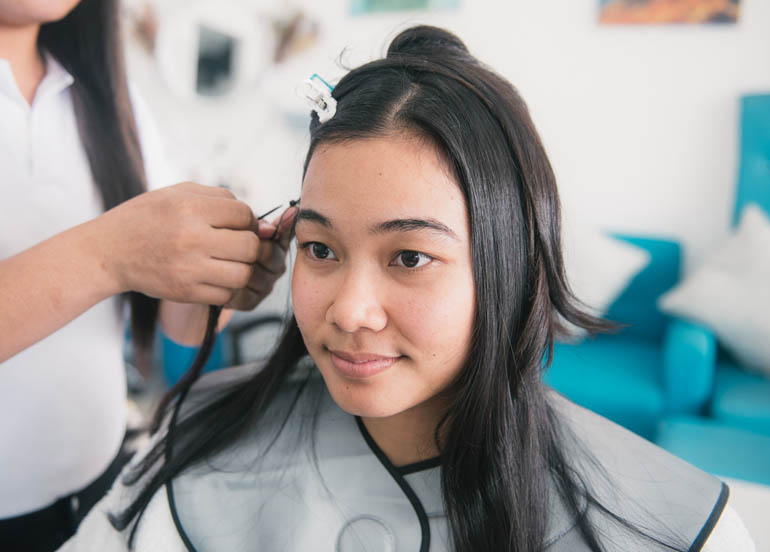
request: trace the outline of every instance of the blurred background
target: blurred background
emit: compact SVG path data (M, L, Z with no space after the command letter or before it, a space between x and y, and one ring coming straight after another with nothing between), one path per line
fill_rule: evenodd
M298 82L316 72L332 83L345 73L339 62L351 67L382 54L390 38L410 23L428 23L447 27L462 36L473 53L511 80L528 102L555 169L565 205L578 209L598 225L615 230L670 235L685 245L687 264L694 262L730 227L738 149L739 95L770 89L770 4L761 0L742 0L739 21L725 24L629 25L601 23L601 0L508 0L403 1L328 0L324 2L255 0L127 0L129 72L135 85L149 105L164 136L168 155L183 173L211 184L226 183L265 210L297 194L309 111L293 92ZM199 26L204 24L231 39L233 81L218 97L196 92ZM438 5L430 10L365 11L367 5Z
M770 126L770 1L754 0L329 0L325 2L261 0L126 0L124 13L128 68L136 100L153 114L175 178L228 187L259 214L299 196L302 163L307 145L308 105L294 93L298 84L315 72L333 85L349 68L382 55L391 37L408 25L424 23L446 27L459 35L475 55L513 82L528 104L557 176L564 208L564 243L568 274L578 296L598 313L625 324L619 333L590 340L576 334L558 344L546 381L575 401L606 416L689 461L731 481L734 502L748 524L760 550L770 550L766 513L770 507ZM263 357L288 305L286 278L256 312L236 317L221 339L209 369ZM162 386L175 382L195 352L163 340L158 355L164 367ZM135 384L137 401L147 400L146 384Z

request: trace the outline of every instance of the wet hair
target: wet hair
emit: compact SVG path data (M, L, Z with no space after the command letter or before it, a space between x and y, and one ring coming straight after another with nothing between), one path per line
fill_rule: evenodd
M82 0L64 19L41 25L38 40L39 47L49 52L74 78L71 92L80 138L86 152L94 182L99 189L104 209L107 210L147 190L143 161L127 85L119 27L119 0ZM158 300L136 292L129 292L125 298L130 302L132 338L138 363L147 365L157 316Z
M425 138L442 154L463 193L468 210L476 305L470 352L462 371L447 391L451 405L435 433L441 453L441 485L452 546L457 552L475 552L480 550L539 551L545 548L551 480L591 551L605 550L583 506L587 503L623 525L624 521L601 506L565 454L564 432L558 416L553 412L542 377L563 320L593 333L607 329L608 324L586 313L568 288L560 244L560 208L554 174L523 100L511 84L474 58L456 36L438 28L420 26L403 31L391 43L385 57L349 71L332 91L338 105L334 117L322 124L313 113L310 126L310 144L304 168L320 146L405 134ZM111 519L115 528L124 529L143 511L153 494L187 467L230 447L269 405L294 365L308 354L293 316L265 369L198 410L178 420L179 406L199 373L205 353L196 360L193 370L166 396L156 417L155 427L171 413L167 433L127 477L126 484L134 484L146 475L146 485L131 506ZM206 346L210 344L217 312L213 309Z

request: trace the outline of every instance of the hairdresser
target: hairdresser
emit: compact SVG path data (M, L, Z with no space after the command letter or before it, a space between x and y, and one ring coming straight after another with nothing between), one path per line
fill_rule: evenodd
M87 511L106 491L125 460L120 452L125 430L125 376L122 363L123 309L130 309L132 330L139 358L146 360L157 320L170 338L181 343L201 343L209 303L248 311L259 303L282 272L288 231L256 220L250 208L226 191L189 182L154 190L174 182L163 164L156 133L141 106L128 93L117 25L119 11L118 0L0 0L0 549L53 550L71 534Z

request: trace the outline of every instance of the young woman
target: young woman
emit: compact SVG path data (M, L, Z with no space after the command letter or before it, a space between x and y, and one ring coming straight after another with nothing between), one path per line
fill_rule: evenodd
M296 229L298 248L293 275L293 316L271 359L260 369L240 368L206 378L188 392L204 357L199 358L179 394L158 413L162 423L152 447L93 512L64 550L200 550L481 551L718 550L728 537L731 550L750 551L754 546L727 502L727 489L721 482L548 390L540 380L561 318L594 332L604 325L581 311L565 282L559 243L559 205L553 173L523 101L511 85L475 59L456 36L434 27L415 27L394 38L386 57L350 71L335 87L336 114L323 124L314 114Z
M174 340L200 339L210 302L248 310L258 303L282 269L282 250L256 236L272 237L276 230L268 225L259 228L249 207L224 190L188 183L146 193L147 188L172 184L146 116L138 108L135 120L124 73L118 30L117 0L0 0L0 364L0 549L52 550L73 533L78 522L108 488L124 459L118 454L125 431L125 374L122 361L123 327L119 296L126 293L131 309L134 342L146 352L154 330L159 298L202 305L162 302L159 321Z

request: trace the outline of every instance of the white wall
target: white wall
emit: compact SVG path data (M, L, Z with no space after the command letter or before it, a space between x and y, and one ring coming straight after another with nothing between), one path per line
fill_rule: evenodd
M333 79L345 73L335 63L343 47L347 64L357 64L383 52L389 37L411 21L443 25L459 33L474 53L512 81L527 100L556 170L566 208L611 230L677 237L685 244L690 266L728 230L736 172L738 96L744 92L770 91L770 0L742 0L741 22L736 25L643 27L597 25L598 0L462 0L459 12L349 17L348 0L296 1L321 22L320 44L311 52L265 74L254 93L226 108L204 108L175 100L163 86L151 63L134 49L131 53L129 69L161 122L175 158L196 169L198 179L211 178L205 166L216 141L235 143L218 161L240 182L256 209L267 208L297 195L305 135L287 129L281 110L294 103L294 84L314 71ZM278 1L239 0L265 12L277 9Z

